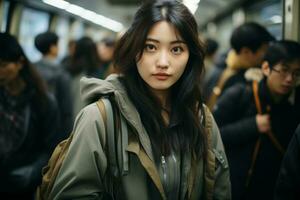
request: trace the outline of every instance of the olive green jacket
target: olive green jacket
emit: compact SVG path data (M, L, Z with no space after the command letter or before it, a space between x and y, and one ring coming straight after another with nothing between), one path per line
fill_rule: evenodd
M88 102L93 101L101 96L109 94L113 94L117 106L129 125L129 134L127 150L129 157L129 174L120 177L117 181L109 177L107 150L106 144L107 140L105 132L105 125L102 116L97 107L96 103L88 104L78 115L74 127L74 136L68 152L56 179L50 195L50 200L67 199L107 199L107 193L113 193L115 199L139 200L156 199L167 199L154 160L149 137L146 132L143 126L139 115L133 104L132 104L119 80L117 75L111 75L106 80L82 78L81 83L81 90L84 101ZM193 163L190 155L185 155L181 165L181 173L189 180L181 180L180 199L231 199L231 187L229 177L229 169L219 131L213 119L212 121L212 148L211 152L216 160L215 173L208 178L212 179L213 190L211 194L205 193L205 163L203 159ZM153 187L149 188L149 180L151 180ZM119 184L111 184L115 181Z

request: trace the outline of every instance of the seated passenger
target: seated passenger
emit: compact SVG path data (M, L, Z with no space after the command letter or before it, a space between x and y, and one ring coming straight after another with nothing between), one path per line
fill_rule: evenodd
M287 146L296 127L300 120L300 87L296 88L296 83L300 76L300 44L292 41L279 41L272 44L268 49L261 68L265 78L256 85L236 85L226 91L221 97L216 105L213 114L220 128L221 135L224 143L229 162L232 185L232 190L233 200L242 199L272 199L277 176L284 151ZM256 91L255 86L257 86L258 92L253 92Z
M21 47L15 38L7 33L0 33L0 129L0 199L32 199L37 185L41 182L41 169L46 164L50 154L57 143L58 111L55 99L51 98L47 92L43 81L35 70L30 64Z

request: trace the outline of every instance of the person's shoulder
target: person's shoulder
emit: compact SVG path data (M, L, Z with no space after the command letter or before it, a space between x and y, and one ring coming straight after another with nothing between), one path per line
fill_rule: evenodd
M88 119L92 121L94 121L98 119L100 114L96 102L92 102L94 103L91 103L87 105L80 111L78 115L82 115L87 116Z
M230 97L235 96L239 96L249 91L248 86L249 88L248 84L244 83L237 83L233 85L227 88L228 89L223 92L225 93L221 95L226 97L228 96Z

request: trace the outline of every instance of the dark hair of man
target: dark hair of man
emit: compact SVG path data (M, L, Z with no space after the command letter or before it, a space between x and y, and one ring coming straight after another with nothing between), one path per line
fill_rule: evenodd
M46 86L44 82L38 73L32 65L31 65L22 48L15 37L7 33L0 33L0 49L2 49L2 51L0 51L0 60L7 62L21 62L22 64L22 68L20 71L20 75L24 80L26 84L27 87L31 88L35 91L37 96L36 100L41 106L45 106L47 93L46 90Z
M123 81L129 96L139 112L142 122L148 132L154 151L158 149L164 154L168 154L172 147L178 150L185 151L189 150L195 152L197 157L205 156L206 142L205 131L199 119L199 108L204 114L202 103L200 88L200 79L203 68L204 52L202 47L198 38L197 24L193 16L185 6L177 1L167 0L162 1L148 1L142 5L135 15L134 20L131 26L121 38L117 44L114 56L115 60L115 65L121 74L123 74ZM166 21L171 24L176 28L177 32L186 43L190 53L186 69L180 79L171 87L171 103L170 122L167 128L164 123L161 114L161 110L165 110L154 95L150 91L138 73L136 63L142 56L147 36L154 24L161 21Z
M206 49L205 51L206 55L210 56L214 54L214 52L215 54L219 46L218 43L214 40L210 38L207 38L205 41L205 49Z
M100 64L100 59L97 51L97 47L93 40L91 38L87 37L83 37L76 42L74 54L72 58L71 64L68 69L71 74L74 75L81 73L82 71L86 71L88 73L96 68L99 68L101 63Z
M58 37L56 33L50 32L43 32L45 33L41 33L36 36L35 39L34 43L36 48L44 55L48 53L49 53L51 45L57 45L58 41Z
M283 40L271 43L267 50L266 55L265 53L264 61L267 61L271 69L276 65L280 63L287 64L296 61L300 63L300 45L298 42L286 40Z
M231 46L238 54L242 48L245 47L249 48L254 54L262 45L267 44L269 42L274 40L274 37L262 26L254 22L248 22L241 25L235 29L234 30L231 36L230 41Z

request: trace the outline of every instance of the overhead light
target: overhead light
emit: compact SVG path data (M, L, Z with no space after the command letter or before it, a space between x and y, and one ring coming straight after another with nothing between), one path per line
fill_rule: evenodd
M271 17L270 20L271 22L277 24L278 23L282 23L282 16L279 15L275 15Z
M58 8L63 9L67 8L70 4L70 3L63 0L43 0L43 2L50 5Z
M87 20L98 25L102 26L115 32L119 32L123 29L123 25L119 22L111 19L102 15L96 13L90 10L86 9L82 7L68 2L64 0L43 0L43 2L50 5L64 10Z
M81 7L74 4L70 4L65 10L68 12L73 14L76 15L80 16L84 13L85 9Z
M195 13L198 7L198 5L200 2L200 0L183 0L183 4L189 9L192 14L196 14Z

